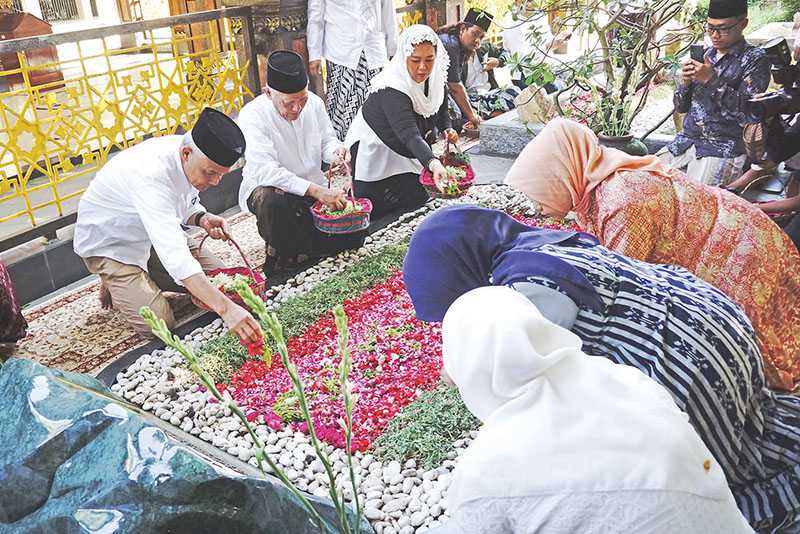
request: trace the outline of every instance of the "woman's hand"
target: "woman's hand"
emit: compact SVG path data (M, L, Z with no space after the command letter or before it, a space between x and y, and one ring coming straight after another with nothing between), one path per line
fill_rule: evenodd
M430 161L429 165L429 169L433 175L433 179L436 186L443 193L448 180L446 171L444 165L437 159L435 158Z
M350 164L351 160L350 153L346 148L342 147L334 151L337 159L334 163L335 166L339 166L340 173L348 177L351 173L351 169Z
M457 132L452 128L449 128L444 131L444 134L446 138L449 142L454 144L458 142L459 138L459 136Z

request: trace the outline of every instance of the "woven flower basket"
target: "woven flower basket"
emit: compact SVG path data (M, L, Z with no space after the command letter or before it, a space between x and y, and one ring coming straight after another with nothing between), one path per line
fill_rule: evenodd
M245 267L241 267L223 268L206 271L206 275L210 278L218 274L223 273L232 276L239 274L250 277L253 282L249 285L256 295L263 298L266 282L266 280L262 274L253 270L238 244L234 241L232 237L228 236L228 240L237 250L240 254L245 264ZM244 306L244 303L238 293L225 291L223 287L217 288L238 305ZM192 296L192 302L199 308L211 311L214 311L200 300ZM208 236L207 234L201 241L198 250L200 250Z
M474 171L469 163L469 157L461 151L456 150L452 150L449 141L445 142L445 150L441 158L443 166L456 167L465 170L465 176L457 181L457 188L452 191L440 191L434 182L433 175L427 168L420 173L419 182L425 188L431 198L451 199L460 197L466 194L469 189L474 183L475 179L475 175Z
M337 216L332 215L323 211L324 205L318 201L313 204L310 209L312 214L315 227L321 231L331 234L344 234L357 232L366 229L370 223L370 217L373 206L370 200L366 198L351 198L351 201L359 206L359 210L345 215Z
M436 186L433 179L433 174L425 168L420 175L419 181L426 190L431 198L438 198L447 199L458 198L466 194L475 181L475 175L471 166L460 166L466 171L466 175L458 181L458 188L456 192L444 192L439 190Z
M347 234L364 230L370 225L370 217L373 206L370 200L366 198L358 198L354 197L350 189L349 195L349 199L358 209L350 213L339 215L335 215L326 212L324 204L319 201L315 202L310 208L314 224L317 229L328 234ZM326 174L328 182L328 187L330 190L332 184L333 176L341 167L332 165Z

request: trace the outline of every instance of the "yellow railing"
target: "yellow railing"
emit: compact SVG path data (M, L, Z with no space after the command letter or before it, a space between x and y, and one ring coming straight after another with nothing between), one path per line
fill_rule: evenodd
M203 107L211 106L229 114L240 109L253 94L250 87L259 86L248 82L250 48L237 30L242 27L241 20L220 9L212 18L176 27L178 17L156 29L157 21L149 21L147 29L133 33L93 37L99 30L76 32L74 41L58 44L58 58L42 60L42 53L57 35L40 38L34 45L45 47L5 53L3 47L15 42L0 43L0 59L6 65L0 68L0 238L15 234L75 211L78 200L91 178L114 152L138 143L147 137L171 134L191 128ZM117 27L142 28L142 22ZM248 48L247 54L237 54L237 49ZM8 68L15 56L18 65Z

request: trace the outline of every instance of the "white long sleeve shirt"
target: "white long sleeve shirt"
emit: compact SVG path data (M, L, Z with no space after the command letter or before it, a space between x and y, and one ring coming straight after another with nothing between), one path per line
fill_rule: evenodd
M323 59L356 70L362 50L365 54L368 68L372 70L382 68L396 52L397 40L397 27L393 0L308 0L307 43L310 61Z
M281 117L269 97L263 94L254 99L243 107L237 120L246 140L245 162L239 196L239 205L243 211L248 211L247 201L255 188L261 186L271 186L295 195L304 196L311 183L327 187L327 182L321 169L321 162L332 163L336 158L336 150L345 147L337 138L322 100L309 91L308 100L297 120L291 122Z
M127 265L136 265L146 271L152 245L167 272L178 282L203 271L200 264L190 253L182 226L196 213L205 210L199 201L199 191L190 184L183 170L180 158L181 135L172 135L149 139L118 154L109 160L93 179L80 201L73 243L74 252L82 257L106 257Z

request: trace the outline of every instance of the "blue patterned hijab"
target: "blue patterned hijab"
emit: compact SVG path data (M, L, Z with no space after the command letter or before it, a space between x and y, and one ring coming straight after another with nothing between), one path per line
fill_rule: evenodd
M535 276L545 277L555 283L579 306L585 306L595 310L602 309L601 301L594 288L582 273L567 262L536 250L546 244L559 244L579 241L595 245L599 242L591 235L579 232L531 228L515 220L501 211L466 205L441 208L426 218L415 231L411 239L403 268L404 280L418 319L426 321L441 321L450 305L462 294L479 287L491 285L507 285Z

